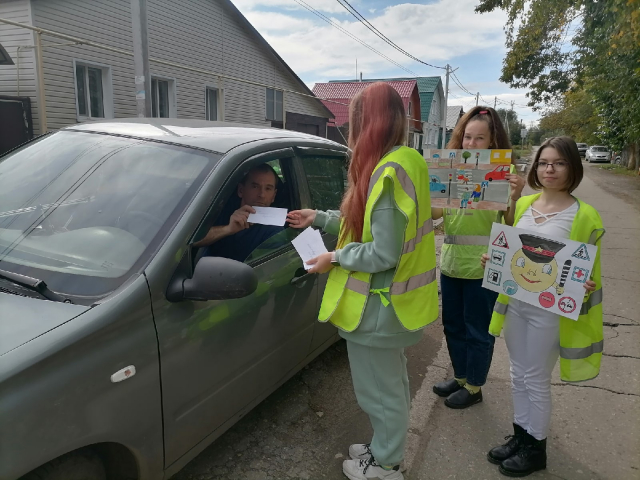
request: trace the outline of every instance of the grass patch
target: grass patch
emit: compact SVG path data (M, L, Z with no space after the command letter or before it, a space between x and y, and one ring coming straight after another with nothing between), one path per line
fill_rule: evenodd
M616 174L620 174L633 177L639 177L634 170L630 170L625 167L620 166L612 164L607 165L603 165L597 168L599 168Z
M529 156L532 152L532 148L528 148L524 149L515 149L513 150L515 158L517 159Z

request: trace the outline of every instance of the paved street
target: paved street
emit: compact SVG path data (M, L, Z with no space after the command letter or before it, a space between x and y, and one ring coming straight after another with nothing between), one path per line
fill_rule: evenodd
M553 383L554 408L549 445L549 466L546 472L534 474L531 478L576 479L640 479L640 386L638 370L640 357L640 283L636 273L640 271L640 257L637 246L640 230L639 207L631 200L640 194L638 179L615 175L585 163L586 176L576 195L595 206L601 213L607 231L602 256L605 297L605 355L600 376L596 380L575 385L563 384L555 371ZM225 480L342 479L341 465L350 443L368 440L371 432L367 418L358 407L353 394L344 342L340 341L282 387L175 476L175 480L218 479ZM500 442L510 429L512 412L509 383L508 357L503 338L498 340L483 404L464 411L449 410L431 391L432 383L451 374L440 321L427 328L422 342L408 350L413 403L406 463L406 478L418 480L469 478L480 479L504 478L485 459L486 450Z

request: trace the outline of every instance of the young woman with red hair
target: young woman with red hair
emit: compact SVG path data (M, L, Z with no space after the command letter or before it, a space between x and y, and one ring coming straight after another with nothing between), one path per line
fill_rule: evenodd
M349 186L339 212L307 210L292 211L288 216L293 228L304 228L313 225L338 236L338 248L307 263L314 265L309 273L330 272L319 316L320 321L332 321L346 341L354 388L359 405L369 416L374 432L370 443L350 445L349 452L351 459L343 462L343 472L350 480L378 479L403 480L399 465L403 457L409 420L410 396L404 349L420 340L423 328L438 317L438 302L435 269L435 247L430 208L428 169L422 156L414 150L403 146L407 122L402 101L398 93L385 83L374 83L355 97L351 103L349 145L352 151L349 173Z

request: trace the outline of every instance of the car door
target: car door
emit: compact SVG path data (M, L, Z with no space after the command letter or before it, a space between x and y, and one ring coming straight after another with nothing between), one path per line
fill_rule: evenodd
M331 210L339 210L343 195L348 185L346 162L346 153L338 151L307 148L298 148L297 150L306 180L310 208L324 211ZM312 350L319 348L336 335L337 330L332 324L316 322L312 344ZM326 247L330 252L336 248L337 237L323 231L322 236ZM319 276L318 285L320 299L324 291L328 274Z
M317 284L312 276L296 282L301 275L302 262L289 241L300 232L287 228L254 250L245 262L254 269L258 277L258 290L245 298L215 301L184 301L172 304L164 299L154 306L162 363L162 378L166 466L170 465L200 442L213 440L299 368L307 354L312 340L314 322L317 316ZM299 181L294 164L296 160L290 148L274 153L268 153L242 161L213 202L214 207L203 221L205 225L213 219L236 191L236 186L250 167L268 161L281 177L283 184L275 199L282 207L297 208L301 207Z

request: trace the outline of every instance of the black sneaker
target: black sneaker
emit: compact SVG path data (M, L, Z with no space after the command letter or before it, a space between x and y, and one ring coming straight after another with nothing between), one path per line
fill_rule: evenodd
M443 381L438 383L433 386L433 390L438 396L443 397L447 397L453 393L463 388L457 381L455 378L454 379Z
M462 388L457 391L449 396L447 398L444 403L447 407L455 409L463 409L471 406L477 403L481 403L483 399L481 390L474 394L471 394L466 388Z

